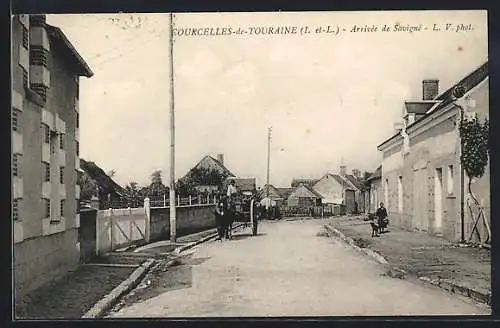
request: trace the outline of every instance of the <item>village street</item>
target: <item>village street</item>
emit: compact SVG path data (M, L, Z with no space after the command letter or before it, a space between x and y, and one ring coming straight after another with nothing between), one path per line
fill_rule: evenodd
M262 221L259 225L259 235L251 236L249 228L236 232L232 241L222 242L215 241L199 245L178 265L155 273L155 277L149 276L107 317L194 317L261 316L317 316L412 315L459 315L490 314L489 309L470 300L409 279L402 280L385 276L383 266L351 248L339 240L324 234L323 226L325 221L318 219L288 221ZM157 281L148 287L149 279Z

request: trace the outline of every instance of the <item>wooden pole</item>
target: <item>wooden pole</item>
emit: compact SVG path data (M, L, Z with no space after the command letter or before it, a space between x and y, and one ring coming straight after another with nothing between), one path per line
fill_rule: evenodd
M170 150L170 181L169 196L170 204L169 202L170 218L170 238L171 242L176 243L176 208L175 204L176 199L175 194L175 127L174 104L174 75L173 68L174 70L173 59L173 29L174 25L173 20L173 13L170 13L170 30L169 34L170 46L170 61L170 105L170 137L171 141Z
M268 199L269 195L269 191L270 175L270 153L271 137L271 133L272 129L270 126L268 129L268 143L267 170L266 189L266 196Z

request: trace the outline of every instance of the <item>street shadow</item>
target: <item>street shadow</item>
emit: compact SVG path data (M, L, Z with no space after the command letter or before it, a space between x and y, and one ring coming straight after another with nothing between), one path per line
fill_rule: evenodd
M204 263L210 259L210 257L194 258L190 255L185 257L180 258L178 262L174 266L166 267L164 263L156 267L143 279L139 285L122 299L111 311L115 312L124 307L126 307L136 303L142 302L168 292L176 290L191 288L193 284L193 266L199 265Z

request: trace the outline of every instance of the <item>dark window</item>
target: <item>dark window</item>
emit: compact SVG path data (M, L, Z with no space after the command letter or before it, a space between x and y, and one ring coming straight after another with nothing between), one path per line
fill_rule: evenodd
M13 107L12 116L12 130L15 131L19 131L20 127L20 119L21 113L18 109L14 108Z
M76 210L76 214L79 214L79 209L80 205L79 207L80 202L79 204L80 200L77 198L75 199L76 203L75 201L76 207L75 206Z
M42 124L42 126L44 130L44 142L46 143L50 143L50 129L48 125L44 124Z
M44 174L44 181L48 182L49 180L50 182L50 164L45 162L43 162Z
M44 218L49 218L51 213L50 199L45 199L45 198L43 199L44 205Z
M12 210L12 216L14 221L20 220L19 219L19 199L13 199Z
M79 156L79 143L80 142L76 141L76 155Z
M23 76L23 85L25 88L29 88L28 78L28 74L27 70L23 67L21 65Z
M42 66L47 67L48 55L48 50L42 47L43 46L38 46L32 45L30 49L30 64L33 65Z
M79 128L79 114L80 113L76 112L76 128Z
M19 176L20 174L20 161L21 155L19 154L13 154L13 164L12 169L14 177L15 176Z
M25 49L29 49L29 33L28 29L24 26L22 28L22 38L23 46Z
M61 133L60 136L60 149L63 150L64 148L64 137L65 135Z
M60 203L60 216L63 217L64 215L64 208L65 200L61 200Z
M56 150L57 144L57 134L55 132L51 131L50 134L50 145L51 153L54 154Z
M61 167L59 171L60 179L60 183L63 184L64 184L64 167Z

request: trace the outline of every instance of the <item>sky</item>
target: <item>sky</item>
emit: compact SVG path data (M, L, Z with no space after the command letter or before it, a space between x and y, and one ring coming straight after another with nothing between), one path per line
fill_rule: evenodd
M289 186L292 178L319 178L327 172L338 172L341 161L351 170L374 171L380 164L382 157L376 146L392 135L394 123L401 120L404 100L417 100L422 98L422 79L439 78L441 93L488 59L487 11L456 11L378 12L220 13L174 14L174 24L177 29L196 27L248 27L308 26L312 30L320 26L340 26L340 34L275 35L175 36L173 45L175 130L175 177L180 178L204 156L222 153L227 167L238 176L256 178L258 186L266 183L268 127L272 127L270 182L279 187ZM169 14L109 14L61 15L47 15L47 23L60 27L95 74L90 78L80 78L80 140L81 158L95 162L106 171L116 170L114 178L121 186L133 181L147 185L153 170L162 169L165 183L169 182L170 156L170 109ZM381 32L381 25L393 26L398 23L403 26L423 24L429 28L418 32L397 31ZM444 31L445 23L471 25L471 31ZM349 32L355 26L378 26L377 32ZM440 33L433 30L434 24L441 29Z

